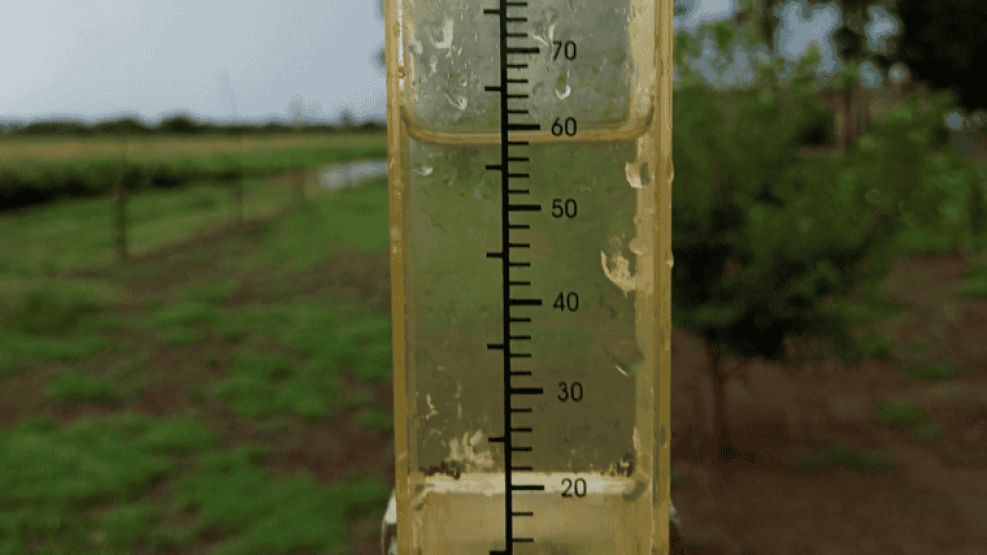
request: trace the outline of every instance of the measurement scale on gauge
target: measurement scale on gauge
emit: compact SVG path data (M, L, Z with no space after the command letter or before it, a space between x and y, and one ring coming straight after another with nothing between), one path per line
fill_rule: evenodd
M394 296L398 535L400 554L647 554L667 552L669 343L671 0L390 0L387 6L392 265Z

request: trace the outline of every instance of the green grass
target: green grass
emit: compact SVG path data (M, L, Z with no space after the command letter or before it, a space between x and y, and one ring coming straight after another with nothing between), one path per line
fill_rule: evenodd
M90 335L77 335L65 337L47 338L36 335L4 331L0 332L0 376L21 372L32 366L52 362L68 362L81 360L113 349L113 344L103 338Z
M957 373L954 367L946 363L935 363L933 364L913 366L906 369L906 374L914 379L922 381L938 381L951 379L955 377Z
M119 299L119 293L101 284L92 282L70 282L45 282L21 292L14 298L8 297L5 301L12 309L10 316L15 328L28 333L45 334L60 334L85 328L93 329L101 324L95 319L100 313L112 307Z
M841 357L851 362L857 362L867 359L886 359L895 351L895 341L887 335L877 329L877 325L890 321L901 313L902 307L898 302L891 298L883 288L875 284L869 284L844 300L835 302L828 306L826 310L833 322L849 331L842 341L837 341L833 346L837 348Z
M866 332L858 335L853 338L849 351L850 358L854 360L873 359L885 359L891 356L894 351L895 343L892 338L884 334L876 332Z
M384 251L388 245L388 194L386 185L381 181L375 184L336 193L330 196L333 201L310 205L282 222L277 229L262 239L254 256L245 262L250 265L262 265L278 269L283 272L303 272L319 268L327 259L328 255L349 251L364 253Z
M90 543L94 550L125 552L132 552L138 548L147 541L148 531L153 530L156 524L162 517L162 510L153 503L137 501L114 506L94 518L93 529L90 535Z
M958 286L957 292L961 297L973 300L987 300L987 266L977 266L970 270L969 274Z
M856 326L881 323L889 320L900 314L902 308L899 303L888 297L887 293L881 289L864 291L856 297L835 304L831 308L833 315L849 326Z
M111 200L106 198L92 198L61 201L0 216L0 252L6 253L0 260L0 275L51 275L71 270L101 268L117 259ZM130 196L127 209L129 250L132 255L141 255L204 233L231 226L235 221L235 205L228 186L200 183L174 189L141 191ZM291 191L264 181L251 180L245 184L246 215L248 219L267 217L290 206L294 202Z
M234 341L240 346L229 366L230 376L212 388L213 393L226 400L238 415L255 419L287 414L309 419L327 418L345 405L347 397L339 392L340 375L347 374L369 382L383 382L390 378L390 321L386 315L330 294L301 298L291 286L266 300L239 306L226 306L238 289L236 281L225 280L188 287L178 295L157 305L138 325L167 345L177 347L199 346L209 340ZM256 238L251 255L234 261L236 275L270 275L273 283L282 284L324 266L334 257L376 252L386 249L387 190L382 184L325 195L327 202L317 202L291 213Z
M219 305L230 300L237 290L237 284L230 280L222 280L215 282L211 282L201 286L185 288L182 292L182 298L187 301L202 303L215 306Z
M881 404L877 409L875 415L878 421L883 424L894 428L905 429L916 429L929 421L929 417L926 411L920 407L905 403L889 401Z
M390 488L371 479L353 478L328 487L306 474L281 477L264 468L263 450L252 448L214 452L215 438L197 419L187 417L153 421L126 414L109 418L85 420L63 428L50 423L24 424L0 433L0 554L40 553L129 553L141 546L169 549L192 546L204 538L211 538L209 553L220 555L287 555L301 552L346 553L349 521L382 512ZM152 502L147 498L155 482L177 472L168 502ZM181 456L202 452L201 461L183 469Z
M937 230L932 230L925 228L907 228L900 231L894 242L894 251L903 256L941 256L956 253L958 246L957 237Z
M214 445L216 441L214 434L207 428L201 420L190 416L181 416L156 421L145 429L137 444L142 447L156 451L165 452L173 454L187 454L203 451Z
M850 469L865 474L869 474L885 472L891 468L891 463L880 453L864 451L840 446L831 445L821 449L811 451L802 455L796 463L796 467L804 471L818 471L841 467Z
M150 315L144 324L146 330L153 333L161 340L173 346L182 347L196 345L206 340L208 336L204 328L215 324L219 317L219 311L214 305L196 300L185 300L170 304L166 304Z
M206 456L196 471L182 480L177 487L177 496L182 509L196 515L203 530L221 530L224 538L209 552L218 555L285 555L303 552L339 554L348 553L346 543L348 523L352 519L381 512L389 495L389 487L371 480L354 479L329 487L323 486L307 475L301 474L288 478L278 478L261 467L262 453L255 449L245 448Z
M112 405L120 401L123 395L116 385L110 381L75 372L59 377L48 389L47 394L49 399L65 403L86 403L106 405Z
M332 369L307 363L297 362L281 354L243 350L234 357L231 370L233 376L215 387L216 394L227 400L238 414L248 417L257 418L281 414L291 414L312 420L326 418L336 410L334 401L338 395L339 384L335 373Z
M369 430L386 435L393 433L394 421L391 413L383 411L375 407L371 407L360 411L357 416L357 423L361 426Z
M339 391L340 376L347 373L367 381L383 381L390 376L390 327L386 316L340 303L333 305L328 302L324 305L307 303L286 303L264 306L248 306L225 321L240 328L220 330L221 333L243 333L242 343L257 345L243 348L232 358L231 377L215 387L216 394L227 400L240 415L257 418L281 414L290 414L311 419L325 418L344 406L344 395Z
M273 467L261 450L237 448L244 439L226 432L274 434L296 420L331 419L342 411L356 411L357 423L371 434L390 434L390 416L378 406L373 390L391 377L390 321L378 302L365 305L364 291L386 290L386 271L355 292L338 283L333 271L368 272L387 265L387 190L383 182L333 193L312 192L306 205L286 211L271 223L170 249L168 255L116 264L106 217L109 206L104 199L65 200L0 216L0 375L1 388L5 371L53 368L39 374L44 413L61 414L64 404L73 404L74 423L23 423L0 431L0 554L44 553L53 555L191 552L242 554L347 553L352 521L382 512L390 489L386 483L356 476L325 484L310 474ZM132 197L134 250L148 255L229 224L227 190L205 185L172 190L146 190ZM253 214L274 213L295 201L290 192L257 184ZM181 374L205 377L192 391L181 390ZM231 415L215 410L217 397L229 405ZM136 416L138 409L178 416ZM218 418L214 430L198 414ZM95 418L86 414L112 412L112 416Z
M111 349L112 345L106 335L120 324L107 313L120 301L120 293L110 286L94 281L41 279L37 284L25 279L0 279L0 375L22 370L32 364L57 361L65 362L79 360Z
M134 544L134 522L141 522L141 515L125 508L148 492L154 483L176 467L178 454L207 445L201 423L188 421L176 422L171 420L151 421L133 415L121 414L110 418L87 419L62 427L49 423L31 423L0 431L0 530L0 554L36 553L89 553L102 549L112 553L124 553ZM184 437L176 442L172 431L176 426L189 432L196 441L193 445ZM109 507L103 515L96 510L100 507Z
M200 344L214 336L235 339L241 334L236 315L221 309L236 291L237 287L233 281L221 281L185 288L175 299L164 301L154 306L148 316L140 322L139 326L167 344L176 347L188 347Z

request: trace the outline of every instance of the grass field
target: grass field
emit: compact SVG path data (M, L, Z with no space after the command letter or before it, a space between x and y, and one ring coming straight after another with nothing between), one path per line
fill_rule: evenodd
M0 251L6 254L0 261L0 274L32 277L65 271L101 268L116 257L111 201L103 196L55 203L42 209L20 210L0 218ZM130 196L128 200L128 233L131 253L140 255L182 240L236 223L236 209L232 187L209 183L193 183L181 188L144 190ZM262 179L252 179L245 182L246 217L251 220L268 218L294 204L293 191L285 187L276 187Z
M339 193L311 190L307 202L299 204L286 184L267 178L248 182L248 225L233 227L227 189L206 184L141 192L132 198L130 214L135 257L123 264L114 259L107 198L64 200L0 216L0 505L0 554L214 553L218 554L365 553L374 545L379 518L390 491L389 389L390 357L386 245L386 186L382 181ZM86 158L69 145L60 145L60 156ZM174 152L192 155L199 147L175 143ZM34 151L22 144L21 158ZM53 142L36 148L50 153Z

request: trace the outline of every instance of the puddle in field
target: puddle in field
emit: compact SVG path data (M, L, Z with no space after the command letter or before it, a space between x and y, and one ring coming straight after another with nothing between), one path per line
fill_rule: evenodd
M330 190L346 188L358 185L368 180L387 177L387 161L383 159L378 160L365 160L331 165L320 171L318 175L318 180L320 187Z

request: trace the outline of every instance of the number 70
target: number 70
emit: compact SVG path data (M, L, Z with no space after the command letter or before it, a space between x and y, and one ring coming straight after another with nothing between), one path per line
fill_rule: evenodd
M578 49L577 44L573 41L553 41L554 51L553 60L557 60L563 57L567 60L571 61L576 59L578 54Z

